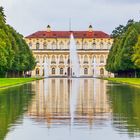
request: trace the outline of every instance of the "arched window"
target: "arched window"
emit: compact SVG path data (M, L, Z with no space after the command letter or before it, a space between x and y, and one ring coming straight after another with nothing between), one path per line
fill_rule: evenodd
M83 47L83 49L87 49L88 47L88 43L86 42L84 42Z
M88 64L88 58L86 54L84 57L84 63L87 64Z
M60 74L63 75L64 71L63 72L63 68L60 68Z
M52 68L52 74L55 74L55 68Z
M70 40L67 44L67 49L70 49Z
M36 75L39 75L39 68L37 68L36 71Z
M80 49L80 44L77 40L76 47L77 45L77 49Z
M64 45L63 41L62 43L61 41L59 45L61 50L62 48L63 50Z
M67 63L70 64L70 59L69 57Z
M39 49L40 48L40 44L38 43L36 43L36 49Z
M87 75L88 73L88 68L84 68L84 74Z
M110 49L111 47L111 43L109 41L107 44L107 49Z
M56 64L55 58L54 54L52 57L51 64Z
M61 54L59 63L62 64L64 63L64 60L62 55Z
M104 56L102 54L100 57L100 63L104 63Z
M52 44L52 49L55 50L56 48L56 43L54 41Z
M36 62L39 63L39 56L36 56Z
M95 42L92 44L92 48L95 49L96 49L96 43Z
M104 74L104 69L102 67L100 70L100 75L103 76Z
M47 43L45 41L43 44L43 49L47 49Z
M46 57L44 55L43 57L43 63L45 63L45 61Z
M103 49L103 45L104 45L102 41L100 44L100 49Z

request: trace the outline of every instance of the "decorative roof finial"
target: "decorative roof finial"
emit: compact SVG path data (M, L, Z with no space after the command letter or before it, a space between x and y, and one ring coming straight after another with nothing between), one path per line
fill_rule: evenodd
M93 30L93 29L92 25L89 25L89 32L92 32Z
M51 26L49 24L47 27L47 32L51 32Z

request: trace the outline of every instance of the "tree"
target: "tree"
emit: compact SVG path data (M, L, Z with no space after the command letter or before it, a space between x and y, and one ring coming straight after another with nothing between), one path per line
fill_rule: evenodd
M4 13L4 8L2 7L0 7L0 21L4 23L6 23L6 18L4 17L6 17Z
M116 67L117 71L128 71L135 70L135 67L133 61L132 63L132 59L131 59L134 52L133 50L133 46L137 43L137 40L138 34L134 27L135 26L131 26L126 32L124 38L122 38L122 43L121 41L120 46L118 51L116 55Z
M134 46L134 54L132 56L132 60L133 60L136 67L139 68L140 68L140 36L139 36L137 44Z
M140 67L139 67L135 64L136 62L136 58L140 57L138 56L140 55L138 52L138 45L136 45L138 41L138 37L140 33L140 23L138 22L134 22L133 20L129 20L126 26L119 26L116 31L115 33L113 30L114 36L114 42L112 47L108 56L106 67L107 70L111 72L115 73L119 76L136 76L136 72L140 71ZM138 58L137 60L138 63Z
M1 60L0 61L0 76L4 76L4 75L9 77L14 76L21 76L23 72L29 71L33 69L34 69L35 65L36 65L35 60L31 51L23 38L24 37L20 34L16 32L16 30L9 25L6 24L6 22L3 7L0 7L0 56Z

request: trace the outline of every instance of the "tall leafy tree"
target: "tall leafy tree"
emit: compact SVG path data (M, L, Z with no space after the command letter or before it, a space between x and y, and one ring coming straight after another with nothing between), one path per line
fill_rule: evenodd
M3 7L0 7L0 76L6 76L6 75L10 77L11 76L18 76L22 75L23 72L29 71L33 69L34 69L35 65L36 65L35 60L31 51L23 38L24 37L20 34L16 32L16 30L9 25L6 24L6 20L5 18L4 11Z
M138 37L140 33L140 23L138 22L134 22L133 20L129 20L126 26L119 26L116 31L115 33L113 30L114 41L113 45L111 49L107 60L106 69L111 72L116 73L118 73L118 75L127 75L127 76L131 75L136 76L136 72L140 71L139 62L139 57L140 53L138 53L139 45L137 42L138 42Z
M0 21L4 23L6 23L6 17L4 13L4 8L2 7L0 7Z
M132 60L133 60L136 67L139 68L140 68L140 36L139 36L137 44L134 46L134 54L132 56Z

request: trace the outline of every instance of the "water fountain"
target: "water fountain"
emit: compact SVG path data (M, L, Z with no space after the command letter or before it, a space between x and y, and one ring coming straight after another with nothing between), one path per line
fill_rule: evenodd
M49 68L48 67L47 58L45 56L44 65L44 76L46 79L49 75L48 70Z
M74 38L73 33L71 33L70 38L70 61L71 75L70 73L71 77L79 77L80 75L80 67L78 57L76 45Z
M93 66L94 70L94 74L93 77L97 77L98 76L97 69L97 65L96 58L94 56Z

